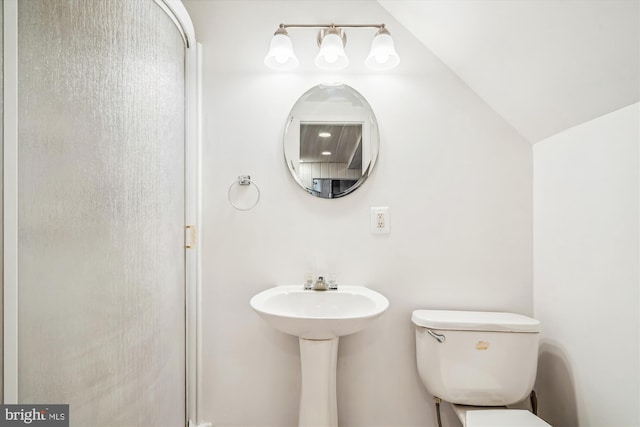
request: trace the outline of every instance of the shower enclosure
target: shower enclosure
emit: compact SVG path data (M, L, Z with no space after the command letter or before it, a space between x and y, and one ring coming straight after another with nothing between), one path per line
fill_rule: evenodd
M3 0L0 9L3 31L2 80L3 210L3 403L70 405L70 426L157 426L178 427L195 418L195 328L197 253L192 235L197 219L195 124L195 41L189 19L179 0Z

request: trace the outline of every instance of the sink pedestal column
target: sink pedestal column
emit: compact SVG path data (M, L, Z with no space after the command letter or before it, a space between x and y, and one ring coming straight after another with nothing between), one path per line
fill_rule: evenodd
M336 378L337 356L339 337L327 340L311 340L299 338L301 358L301 395L299 413L299 427L338 427L336 388Z

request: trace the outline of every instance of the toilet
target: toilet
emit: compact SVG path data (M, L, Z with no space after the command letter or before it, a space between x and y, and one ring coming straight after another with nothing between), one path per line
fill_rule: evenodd
M529 411L518 409L509 409L506 407L529 398L532 391L537 371L539 323L536 319L513 313L436 310L417 310L412 313L411 319L415 326L417 368L420 378L431 395L450 403L464 427L550 427L550 425Z

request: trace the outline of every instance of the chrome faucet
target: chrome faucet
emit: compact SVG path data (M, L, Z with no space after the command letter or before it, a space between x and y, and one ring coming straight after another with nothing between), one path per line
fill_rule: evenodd
M315 282L309 279L306 280L304 287L305 290L313 290L320 291L333 290L337 290L338 288L337 284L333 281L328 281L330 282L325 281L324 276L319 276Z
M312 288L314 290L325 291L328 289L328 285L323 276L319 276Z

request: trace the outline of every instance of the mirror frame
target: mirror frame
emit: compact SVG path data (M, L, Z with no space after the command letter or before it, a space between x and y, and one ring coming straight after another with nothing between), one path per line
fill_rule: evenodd
M283 145L285 161L290 173L297 184L309 194L319 198L331 199L340 198L352 193L364 183L372 172L379 154L380 138L377 120L371 107L364 96L350 86L340 83L334 84L321 84L313 87L300 96L292 108L287 118L283 135ZM352 186L332 197L322 197L316 194L312 188L307 187L299 173L300 157L300 123L327 124L362 124L362 146L363 164L361 168L362 174ZM350 102L354 107L349 111L344 107ZM365 163L365 156L370 159ZM338 107L344 112L336 111Z

